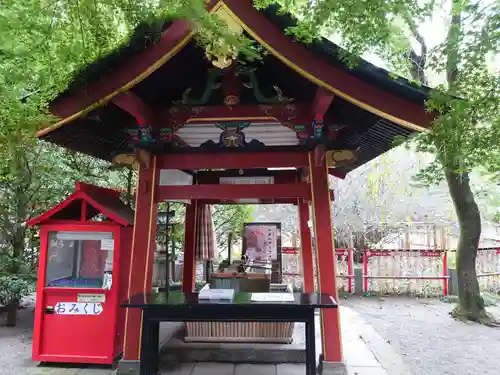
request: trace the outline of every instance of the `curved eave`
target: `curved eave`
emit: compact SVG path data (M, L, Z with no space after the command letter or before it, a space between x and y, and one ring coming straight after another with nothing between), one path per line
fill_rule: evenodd
M401 126L415 131L426 132L429 128L434 117L425 111L424 103L417 103L398 96L347 72L314 55L307 47L286 36L277 25L270 21L265 15L254 8L251 0L226 0L218 2L211 1L208 6L210 10L214 11L222 7L246 32L283 63L312 82L359 107ZM186 21L177 20L170 25L159 43L150 47L124 63L122 67L104 77L83 91L68 97L57 98L51 107L51 112L62 119L57 123L38 132L36 137L41 137L86 114L109 101L121 92L127 91L146 78L164 64L188 43L194 35L191 25Z
M271 53L285 64L301 75L318 85L341 97L357 106L404 127L417 131L428 131L433 119L432 114L426 113L424 105L403 99L366 82L330 64L326 61L315 56L303 45L294 41L283 33L278 26L274 24L252 6L252 1L236 0L224 0L223 7L245 31Z
M53 114L61 118L59 122L38 132L36 136L41 137L79 118L110 101L117 95L130 89L149 76L169 60L189 42L194 35L191 25L186 21L173 21L159 43L145 50L133 58L124 62L122 68L110 73L84 90L70 96L56 99L50 109Z

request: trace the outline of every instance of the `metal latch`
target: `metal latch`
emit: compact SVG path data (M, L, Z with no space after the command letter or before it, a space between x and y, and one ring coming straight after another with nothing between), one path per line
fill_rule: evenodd
M54 314L55 311L54 306L46 306L45 311L46 314Z

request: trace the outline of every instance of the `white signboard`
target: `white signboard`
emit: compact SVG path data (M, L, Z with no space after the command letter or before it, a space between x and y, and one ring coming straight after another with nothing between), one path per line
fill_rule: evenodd
M159 179L159 186L179 186L192 185L193 181L193 176L189 174L179 170L167 169L161 169Z
M291 293L252 293L251 297L251 301L256 302L291 302L295 301L294 295Z
M201 300L232 300L235 292L234 289L204 289L199 292L198 298Z
M236 185L239 184L255 184L259 185L266 184L274 184L274 177L270 176L263 176L261 177L220 177L219 180L219 184L232 184Z
M82 303L101 303L105 302L105 295L103 294L89 294L79 293L77 296L77 302Z
M54 310L56 314L63 315L98 315L102 313L103 307L101 303L95 303L73 302L58 302L55 306Z
M112 239L102 239L101 242L101 250L114 250L114 240Z

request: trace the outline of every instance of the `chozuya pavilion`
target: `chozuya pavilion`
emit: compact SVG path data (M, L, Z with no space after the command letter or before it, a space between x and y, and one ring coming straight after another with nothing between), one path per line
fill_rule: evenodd
M339 62L337 46L325 39L306 46L285 35L284 29L293 24L292 18L277 14L276 8L259 11L253 8L251 0L207 1L207 8L224 18L236 32L245 33L268 51L261 62L243 64L226 56L212 56L195 43L193 26L183 19L166 23L158 40L151 42L144 34L134 36L129 48L96 62L87 72L85 85L65 91L51 104L51 111L61 119L58 123L37 133L40 139L111 162L128 164L139 169L131 257L129 296L151 290L157 203L168 200L189 200L186 209L186 233L184 254L183 291L192 291L194 287L194 242L196 227L196 211L206 204L248 202L297 204L300 217L301 245L305 292L314 292L313 257L316 261L318 291L337 297L334 261L331 209L332 195L328 186L328 174L342 179L351 171L390 149L396 136L406 137L429 128L433 117L425 111L426 92L402 79L391 79L387 72L363 61L353 70ZM325 364L343 363L338 309L326 309L321 312L322 347L320 351ZM124 340L124 361L139 361L142 316L127 309ZM218 183L218 176L259 176L263 174L276 176L274 184L223 185ZM179 186L165 184L160 175L164 169L183 171L193 176L193 185ZM312 205L313 247L307 223Z

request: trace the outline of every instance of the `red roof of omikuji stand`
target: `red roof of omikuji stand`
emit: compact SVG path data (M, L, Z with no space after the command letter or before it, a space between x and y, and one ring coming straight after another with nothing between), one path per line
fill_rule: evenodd
M42 224L52 219L59 220L72 220L79 221L81 218L81 204L84 200L87 204L87 208L85 220L89 220L100 213L104 215L110 220L124 226L133 225L134 219L134 211L120 200L120 192L116 190L96 186L77 181L75 184L75 192L60 203L39 216L28 221L26 225L31 226Z
M328 149L347 149L356 151L358 158L355 163L338 169L339 175L343 175L394 147L394 139L398 137L408 138L412 133L429 130L434 116L426 111L425 101L429 98L429 88L414 85L402 78L393 79L388 72L362 60L355 68L349 68L342 61L340 47L325 39L307 45L299 42L284 32L287 27L293 26L296 21L272 7L262 11L255 9L252 0L212 0L207 2L207 9L212 12L221 10L239 26L244 34L253 39L268 52L260 62L245 62L245 66L254 69L256 80L266 100L276 96L275 87L280 88L277 97L291 98L291 102L262 102L248 83L240 84L237 104L226 104L225 88L234 89L230 79L224 81L231 68L221 70L221 82L211 82L211 72L214 68L203 50L194 40L195 32L189 22L182 20L171 20L163 24L156 40L146 33L134 35L127 46L96 62L81 74L74 84L51 103L51 112L61 118L58 123L39 132L38 138L111 162L114 155L134 152L129 131L136 129L139 123L148 123L158 135L163 131L173 137L154 151L158 153L235 151L230 149L216 150L213 145L221 131L216 122L250 121L243 131L250 141L261 141L252 149L262 151L309 150L308 140L314 133L311 111L321 114L330 145ZM205 99L207 87L216 87ZM198 103L186 105L185 97ZM208 136L199 143L201 134ZM294 106L293 115L286 112ZM228 119L230 112L234 118Z

